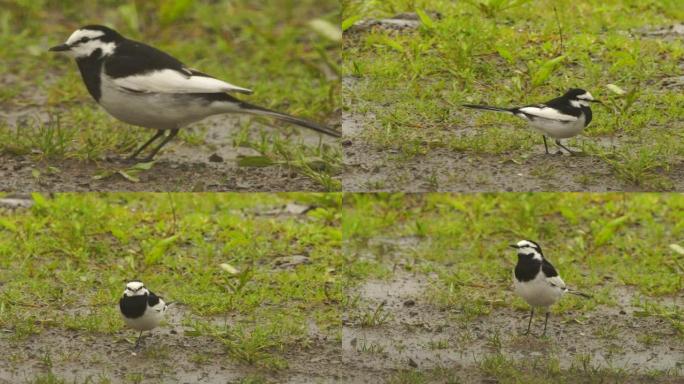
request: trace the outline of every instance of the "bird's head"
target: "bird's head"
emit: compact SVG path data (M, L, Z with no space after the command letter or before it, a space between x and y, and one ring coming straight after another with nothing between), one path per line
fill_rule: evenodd
M528 255L532 254L533 258L537 258L537 256L540 260L543 256L542 250L539 244L533 241L529 240L522 240L514 244L509 246L518 250L518 255Z
M145 287L143 283L139 281L131 281L126 284L126 287L124 292L124 296L130 297L133 296L142 296L148 294L149 294L149 292Z
M54 52L63 52L77 59L82 59L90 57L97 58L104 56L111 55L116 48L118 42L124 39L119 33L107 27L99 25L90 25L81 28L72 33L65 43L48 49Z
M566 98L576 107L583 106L589 106L590 103L603 103L600 101L594 99L590 92L577 88L573 88L566 92L564 96Z

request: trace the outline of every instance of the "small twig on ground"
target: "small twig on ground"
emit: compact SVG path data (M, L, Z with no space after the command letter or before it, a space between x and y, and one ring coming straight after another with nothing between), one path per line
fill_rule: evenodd
M173 234L176 234L178 229L177 226L177 220L175 206L173 198L173 195L169 192L167 192L167 193L169 197L172 211L173 219L173 225L174 231L173 229Z
M560 39L560 54L562 55L564 52L564 44L563 33L561 24L557 9L558 8L554 5L553 7L559 31Z

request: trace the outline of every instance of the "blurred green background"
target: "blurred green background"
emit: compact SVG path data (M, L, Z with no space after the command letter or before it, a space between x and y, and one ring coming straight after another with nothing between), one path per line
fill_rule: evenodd
M141 41L170 53L189 66L228 82L254 90L254 95L241 97L249 102L338 127L340 110L341 31L339 27L339 5L336 0L204 1L189 0L173 1L88 2L39 0L2 2L0 16L0 152L9 155L32 155L37 158L58 160L66 158L98 160L111 153L127 154L149 137L150 132L118 121L111 117L96 104L86 90L73 59L47 51L49 47L62 43L79 27L90 24L103 24L111 27L130 39ZM321 157L333 169L340 156L335 147L303 143L303 136L286 134L296 129L285 123L279 131L257 129L248 125L251 120L240 124L240 131L234 135L233 145L253 148L273 160ZM191 146L205 143L200 124L181 131L180 139ZM304 174L325 173L302 166ZM263 119L267 126L281 126L272 119Z

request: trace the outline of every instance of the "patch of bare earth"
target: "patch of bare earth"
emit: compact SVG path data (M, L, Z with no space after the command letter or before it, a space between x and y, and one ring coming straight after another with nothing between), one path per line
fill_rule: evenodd
M578 191L594 192L615 191L645 191L647 188L625 182L616 175L611 166L600 158L583 155L563 155L545 154L543 145L534 146L525 159L510 155L479 154L440 148L431 149L427 154L406 158L399 149L380 149L364 140L362 134L367 124L373 124L372 120L346 113L343 118L345 171L342 177L343 190L350 192L381 191L425 192L430 191L458 192L547 191L573 192ZM666 176L673 184L673 190L684 190L684 163L679 163L671 168ZM609 140L599 140L601 145L616 145Z
M533 335L523 335L529 313L508 308L497 308L489 315L466 321L458 310L440 309L431 304L426 296L430 282L429 277L397 271L390 280L372 280L357 288L351 295L360 295L360 308L369 311L381 307L387 322L374 326L361 326L351 313L345 320L343 330L343 361L359 380L379 379L399 370L429 370L444 368L457 370L463 383L479 383L487 378L478 369L480 363L488 356L497 353L520 362L552 356L558 359L561 369L568 369L573 364L578 365L582 356L589 356L590 365L595 368L620 369L637 376L655 371L681 372L684 351L675 330L662 319L635 316L635 309L628 304L635 293L625 290L615 292L619 307L600 307L590 313L585 313L586 323L580 324L572 320L577 313L551 315L547 338L539 338L543 325L543 316L538 314L533 325ZM655 337L658 342L646 346L638 339L647 335ZM610 336L596 337L607 329L611 330ZM684 304L679 298L679 305Z
M398 371L413 370L428 372L446 368L459 383L475 383L490 382L491 378L481 369L481 363L489 357L500 355L523 366L549 358L557 359L560 369L582 368L584 363L591 370L623 371L628 382L639 382L647 375L657 372L669 373L649 382L673 383L684 378L673 374L684 375L684 345L675 328L662 318L641 315L643 309L633 305L640 293L629 287L615 287L611 293L616 305L599 305L589 312L568 311L551 315L546 338L541 337L544 319L542 314L535 314L531 335L524 335L530 313L526 310L517 310L506 304L496 304L488 315L474 316L461 309L440 307L430 298L442 285L435 274L408 272L402 255L417 244L417 238L371 238L365 251L360 251L359 257L379 261L393 269L390 278L369 280L348 292L351 307L343 316L342 359L357 382L379 382ZM661 305L684 307L684 296L660 298ZM507 304L513 300L515 294L509 289ZM501 282L502 289L507 289L509 283ZM473 285L472 290L482 289Z
M233 142L239 130L239 116L219 115L207 119L201 123L206 129L203 145L189 145L175 139L161 151L151 169L142 171L135 175L140 181L133 182L117 174L103 179L97 179L97 174L125 170L133 165L116 160L84 161L73 159L38 161L34 157L0 153L0 190L19 192L44 191L64 192L97 191L322 191L325 187L284 164L261 167L248 167L238 166L239 156L259 156L258 152L249 148L234 147ZM293 137L293 141L299 141L311 146L317 146L320 140L330 145L339 145L334 138L322 137L317 133L298 128L299 135ZM273 132L279 130L254 123L253 128L256 138L259 128ZM16 123L17 116L3 116L11 124ZM31 116L37 116L34 110Z
M31 382L37 378L51 373L67 382L78 383L108 378L111 382L170 383L195 383L222 384L234 382L249 376L264 378L270 382L289 383L333 382L344 374L344 369L341 365L339 341L318 331L315 326L309 327L310 345L275 352L287 362L287 367L282 369L271 369L239 362L229 356L222 344L209 337L185 335L191 328L180 324L187 315L181 306L171 306L168 312L170 317L167 324L145 334L141 347L137 352L132 347L138 332L124 329L112 335L103 335L58 329L50 329L21 341L2 340L5 350L0 360L0 383Z

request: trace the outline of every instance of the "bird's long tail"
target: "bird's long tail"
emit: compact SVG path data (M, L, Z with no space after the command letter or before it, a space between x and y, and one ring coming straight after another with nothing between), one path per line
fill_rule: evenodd
M240 102L241 111L256 115L268 116L304 127L325 134L335 137L342 137L341 132L324 125L315 122L272 110L244 102Z
M511 109L496 107L481 105L462 104L464 105L462 106L473 109L487 110L492 111L503 112L512 114L514 113Z
M567 292L571 294L572 294L586 298L592 298L592 296L585 293L584 293L577 291L568 289Z

